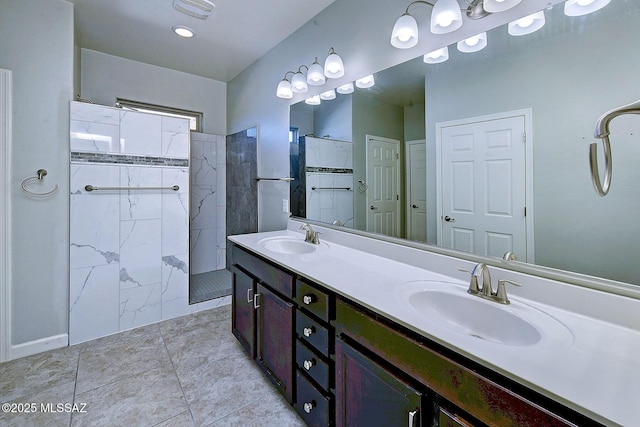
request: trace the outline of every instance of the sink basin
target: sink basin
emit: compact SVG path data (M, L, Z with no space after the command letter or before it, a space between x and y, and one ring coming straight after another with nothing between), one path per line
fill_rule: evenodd
M537 308L515 301L508 305L504 305L468 294L465 287L453 283L436 281L416 281L400 285L396 293L397 298L421 317L425 322L434 323L449 330L488 342L513 346L528 346L535 345L546 339L555 338L571 342L572 335L565 325Z
M284 254L296 254L300 255L313 253L317 251L321 248L325 248L326 244L322 243L318 245L306 242L302 238L286 237L275 237L271 238L266 238L259 241L257 245L267 250Z

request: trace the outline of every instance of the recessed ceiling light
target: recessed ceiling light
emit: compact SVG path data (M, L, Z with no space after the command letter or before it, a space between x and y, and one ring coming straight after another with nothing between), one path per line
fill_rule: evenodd
M187 27L183 26L175 26L171 29L178 35L182 37L189 38L193 37L195 32L191 29Z

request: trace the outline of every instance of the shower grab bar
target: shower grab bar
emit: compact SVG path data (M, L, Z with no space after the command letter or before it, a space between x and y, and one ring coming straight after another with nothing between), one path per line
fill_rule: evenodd
M122 190L171 190L178 191L180 187L177 185L166 187L98 187L91 185L87 185L84 187L87 192L95 191L112 190L110 191L117 190L115 191Z
M342 190L351 191L351 187L318 187L312 186L311 189L314 190Z
M47 196L51 195L58 191L59 187L56 183L53 188L53 189L47 192L39 193L31 191L26 187L30 184L36 181L42 182L47 173L46 169L40 169L36 172L37 176L29 177L23 180L21 184L21 188L27 193L31 195L40 197Z
M278 181L291 182L295 180L295 179L291 177L275 178L264 178L258 177L254 179L257 181Z
M589 162L592 182L596 192L600 196L605 196L609 192L612 175L612 162L611 147L609 137L609 124L612 119L618 116L626 114L640 114L640 100L630 104L613 109L603 114L597 121L594 133L594 138L602 139L603 143L604 155L605 163L604 180L600 181L600 176L597 157L597 143L591 143L589 150Z

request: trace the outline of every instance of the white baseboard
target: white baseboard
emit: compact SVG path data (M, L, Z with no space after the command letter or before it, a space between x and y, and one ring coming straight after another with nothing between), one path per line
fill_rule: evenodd
M67 346L69 341L68 334L61 334L16 345L12 345L9 350L9 356L8 360L12 360L51 350Z

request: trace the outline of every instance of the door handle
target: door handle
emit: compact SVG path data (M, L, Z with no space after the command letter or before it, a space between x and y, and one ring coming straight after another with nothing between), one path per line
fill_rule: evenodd
M419 207L419 206L415 204L414 203L411 207L415 209Z
M247 288L247 302L250 303L253 301L253 289L249 288L248 290Z
M445 216L444 219L446 222L455 222L455 218L449 217L450 216Z
M377 206L371 205L370 208L370 210L377 210L378 208Z
M256 293L254 297L253 306L254 304L254 309L256 309L260 308L259 296L260 298L261 294L257 293Z

